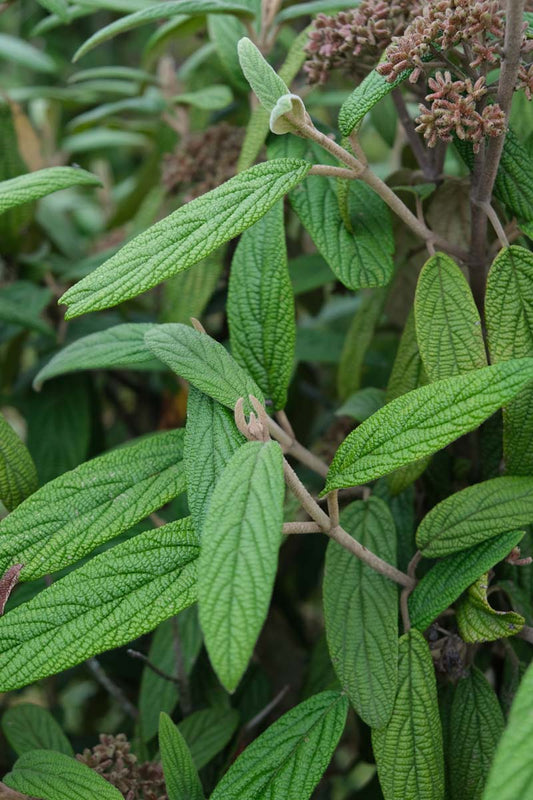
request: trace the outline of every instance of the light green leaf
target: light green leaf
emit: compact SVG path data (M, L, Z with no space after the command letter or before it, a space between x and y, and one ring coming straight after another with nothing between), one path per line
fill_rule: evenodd
M183 442L183 430L175 430L146 437L87 462L47 484L33 494L0 523L0 573L15 563L25 564L19 579L31 580L59 569L77 561L101 544L123 532L185 490L185 476L181 461Z
M533 800L533 760L531 756L531 742L533 738L533 665L530 665L522 680L512 705L507 725L499 742L488 777L483 800Z
M427 643L418 631L412 629L399 640L398 689L390 722L386 727L372 730L372 742L381 787L385 800L444 800L445 796L442 733L437 700L436 684L432 657Z
M330 541L326 554L323 596L326 632L331 660L341 685L359 716L370 726L383 727L390 719L396 694L398 667L398 590L396 585L364 564L336 542ZM396 565L396 530L389 510L382 500L371 496L367 501L357 501L349 505L341 514L341 524L353 538L391 564Z
M338 416L350 416L358 422L362 422L382 407L385 403L385 391L372 387L366 387L350 395L347 399L334 413Z
M199 319L204 311L218 284L223 266L223 251L217 251L195 265L194 269L190 269L180 273L171 278L163 284L163 295L161 305L160 319L164 322L189 323L191 317Z
M150 145L150 139L143 134L128 130L121 130L108 127L93 127L93 128L73 134L64 138L61 143L61 148L72 154L83 153L87 151L100 150L104 151L112 147L125 148L123 147L146 148Z
M159 744L168 800L203 800L204 796L201 783L189 749L182 735L167 714L161 712L159 727Z
M331 466L324 492L363 484L441 449L456 439L477 427L500 407L514 398L533 378L533 359L516 359L436 382L414 390L392 401L364 422L344 440L337 452Z
M243 234L233 257L230 276L227 304L231 349L235 358L257 382L266 397L271 399L275 410L281 409L285 406L294 360L295 334L294 304L287 264L287 256L282 202L278 202L265 216Z
M10 691L66 669L108 649L115 648L149 632L165 619L175 614L196 601L196 561L198 554L198 541L191 522L187 518L144 532L95 557L86 564L59 580L27 602L15 608L0 618L0 647L3 657L0 667L0 692Z
M431 557L443 556L464 549L491 538L507 530L523 527L533 522L533 477L503 477L492 479L469 487L450 496L433 507L420 524L416 534L417 544L424 556Z
M524 535L523 531L509 531L464 551L447 556L435 564L418 583L409 598L409 612L412 625L420 630L424 630L479 577L501 560L508 556Z
M178 728L190 751L194 765L198 771L209 763L230 741L237 728L239 721L239 713L235 709L227 708L212 708L194 712L179 723Z
M533 254L523 247L512 246L501 250L492 265L488 277L485 304L485 312L490 354L494 362L505 361L514 357L533 356L533 310L531 304L533 285ZM533 390L529 386L511 403L506 406L503 413L504 425L504 456L508 473L518 475L533 475Z
M280 23L289 20L304 16L314 15L320 13L333 14L344 9L350 9L354 7L354 0L310 0L310 2L299 3L283 9L276 17L276 22Z
M496 694L481 671L473 667L467 676L460 679L455 689L451 711L450 727L451 731L449 755L450 800L481 800L483 789L498 742L504 727L503 715Z
M33 71L40 72L53 73L57 71L57 66L51 57L22 39L5 33L0 33L0 57Z
M179 699L178 683L161 677L146 664L142 673L138 705L139 715L138 722L140 734L143 742L149 742L157 732L159 727L160 713L166 713L171 714ZM149 663L155 666L166 675L176 678L176 656L174 642L174 619L167 619L159 625L153 635L148 655Z
M341 400L345 400L348 396L360 389L366 353L374 337L375 331L381 317L388 293L386 289L376 289L363 294L361 305L356 312L346 336L338 371L338 393Z
M401 73L397 79L391 82L374 70L369 73L342 105L339 115L339 129L346 138L360 123L366 114L384 97L396 88L411 74L412 70L408 69Z
M110 65L80 70L69 76L68 81L69 84L102 79L114 79L131 81L135 81L141 84L158 84L158 78L145 70L127 66L115 65Z
M485 573L470 587L465 595L459 600L456 610L456 619L459 633L464 642L475 643L493 641L515 635L522 629L525 623L524 617L513 611L497 611L489 604L487 593L489 580L488 573Z
M215 49L223 70L231 85L235 87L240 94L248 93L249 87L241 68L238 51L238 42L248 33L241 19L231 15L217 14L207 16L207 23L209 38Z
M62 753L68 756L73 756L74 752L69 741L63 732L60 725L49 711L41 706L30 703L22 703L6 709L2 717L2 730L11 747L19 755L32 750L47 749Z
M80 185L95 186L100 185L100 181L97 177L86 171L79 168L67 167L50 167L20 176L0 183L0 215L11 208L36 200L59 190Z
M61 301L70 306L67 317L109 307L135 296L200 261L223 243L241 233L259 219L289 190L304 178L311 165L301 160L284 159L260 164L236 176L217 188L183 206L130 241L116 254L84 279L66 292Z
M76 62L83 56L100 44L120 34L149 23L179 15L201 15L209 13L231 13L246 17L253 17L253 13L248 4L234 0L171 0L168 2L156 3L119 19L100 29L87 40L75 53L72 60Z
M215 788L210 800L241 800L252 797L256 800L270 800L277 797L286 800L308 800L327 767L344 728L348 705L347 698L337 692L327 691L312 697L285 714L249 745L234 763Z
M173 98L173 102L180 104L190 105L194 107L211 111L224 109L233 101L233 95L230 89L225 85L212 85L198 90L180 94Z
M122 794L99 774L84 764L69 756L48 750L39 750L23 754L17 761L12 771L3 778L5 784L16 791L38 797L44 800L70 800L74 797L78 800L93 800L97 797L101 800L122 800Z
M41 6L50 12L58 16L61 21L65 23L69 22L69 9L66 0L38 0Z
M277 443L248 442L234 454L224 470L214 490L203 526L198 588L200 620L211 662L220 680L228 691L235 690L247 666L268 611L276 572L283 520L284 485L282 451Z
M418 344L425 369L431 381L446 378L486 366L487 362L480 318L468 283L461 270L450 257L442 253L437 253L428 260L421 271L416 288L415 309L416 329Z
M166 110L166 104L162 95L155 89L150 89L145 95L138 97L129 97L97 106L71 119L68 124L68 130L74 130L89 127L109 118L116 117L124 112L154 117Z
M38 482L36 468L29 451L3 416L0 413L0 499L7 510L12 511L24 500L38 488Z

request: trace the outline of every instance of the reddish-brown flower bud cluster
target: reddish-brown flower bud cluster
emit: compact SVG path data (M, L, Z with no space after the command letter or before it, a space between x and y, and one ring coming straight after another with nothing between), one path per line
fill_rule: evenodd
M482 140L485 136L500 136L505 128L505 115L498 104L486 105L478 112L479 102L487 93L485 78L479 78L474 84L470 79L462 80L453 80L450 72L443 73L437 72L435 77L429 79L429 86L432 91L425 99L432 104L428 107L420 105L421 114L416 121L418 123L417 130L423 134L429 146L434 147L438 140L451 142L454 132L460 139L474 143L474 151L478 151Z
M524 89L526 95L529 100L533 99L533 65L521 64L519 69L517 85L517 89Z

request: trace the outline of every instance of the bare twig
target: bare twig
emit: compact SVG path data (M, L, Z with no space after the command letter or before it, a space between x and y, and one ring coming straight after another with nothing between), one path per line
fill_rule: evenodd
M520 638L526 641L531 644L533 644L533 627L528 626L524 626L518 634L516 634L518 638Z
M328 500L328 511L332 527L335 527L339 525L339 511L338 490L334 490L329 492L327 496Z
M131 649L127 649L127 655L133 658L140 660L152 671L157 675L163 679L173 683L179 685L179 679L176 677L170 675L159 669L156 665L152 663L146 655L138 651Z
M328 465L317 456L308 450L289 434L270 417L268 423L269 431L271 436L280 443L285 453L292 456L306 466L323 477L327 476L329 469Z
M321 526L316 523L309 521L303 522L290 522L284 523L282 531L284 535L296 534L319 533L323 532Z
M123 691L114 682L106 673L95 657L89 659L85 662L93 675L100 685L115 699L118 704L127 715L134 719L138 718L138 711L125 695Z
M0 800L33 800L35 799L12 789L2 782L0 782Z
M286 695L289 689L289 685L285 685L277 695L260 711L250 720L246 724L244 728L244 732L250 732L256 727L276 708Z
M346 168L319 164L312 167L308 174L311 175L316 175L346 179L353 179L358 176L351 170Z
M414 122L409 114L401 89L397 88L392 91L392 96L398 115L400 121L404 130L414 155L426 179L433 181L436 177L432 163L428 152L415 128Z

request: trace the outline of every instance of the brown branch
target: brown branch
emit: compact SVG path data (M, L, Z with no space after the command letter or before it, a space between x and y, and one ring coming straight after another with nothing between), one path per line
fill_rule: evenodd
M303 522L287 522L283 524L282 532L284 535L320 533L322 532L321 526L316 523L308 521Z
M95 657L89 659L85 662L91 672L99 684L115 699L117 703L127 715L134 719L138 718L138 711L125 695L123 691L114 682L106 673Z
M17 791L12 789L2 782L0 782L0 800L35 800L35 798L30 797Z
M520 638L526 641L531 644L533 644L533 627L528 626L524 626L518 634L516 634L518 638Z
M170 675L159 669L156 665L152 663L146 655L138 651L131 649L127 649L127 655L133 658L137 659L141 661L152 671L161 678L165 680L179 685L179 679Z
M404 130L414 155L426 179L433 182L437 176L434 171L434 166L431 161L430 155L421 138L416 131L414 123L408 111L401 89L397 88L392 91L392 96L400 122Z

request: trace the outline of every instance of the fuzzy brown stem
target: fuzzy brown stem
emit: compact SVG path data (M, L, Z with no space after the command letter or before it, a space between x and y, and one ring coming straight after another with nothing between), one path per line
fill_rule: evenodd
M414 123L408 111L401 89L397 88L392 91L392 96L398 116L406 135L414 155L425 177L429 181L434 181L436 177L429 153L415 129Z
M113 680L109 677L96 658L90 658L85 662L93 675L100 685L111 695L126 714L134 719L138 718L138 711L125 695L121 688L115 684Z
M269 417L268 422L269 431L272 437L281 444L286 453L290 455L315 472L323 477L327 477L329 469L328 465L317 456L308 450L290 435L280 426L274 420Z
M283 524L282 534L286 535L297 534L320 533L322 532L321 526L313 522L306 521L304 522L288 522Z

